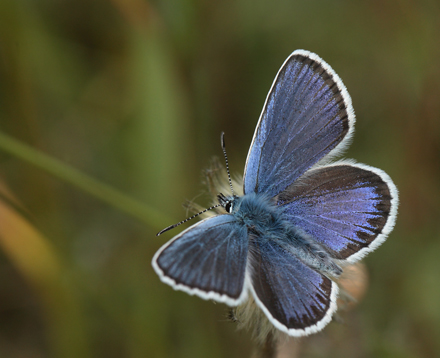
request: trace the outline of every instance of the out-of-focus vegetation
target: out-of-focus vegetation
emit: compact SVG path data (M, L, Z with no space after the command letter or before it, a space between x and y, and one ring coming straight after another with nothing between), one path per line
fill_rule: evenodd
M352 97L357 116L356 135L345 156L384 169L400 189L401 203L396 227L386 243L366 260L371 281L365 297L355 309L341 314L342 320L327 327L324 332L302 341L300 356L317 357L432 357L440 355L440 3L436 0L402 1L270 1L228 0L224 1L62 0L0 0L0 222L0 357L247 357L253 352L251 337L227 321L225 306L188 296L161 283L149 265L154 252L178 230L156 238L156 231L188 216L179 204L195 198L203 206L211 203L201 184L201 173L213 155L220 155L219 132L225 131L231 171L241 173L257 119L275 74L289 53L300 47L317 53L327 61L343 79ZM13 151L9 137L38 152L25 158ZM52 174L40 168L39 153L47 154L53 166ZM56 166L59 161L77 170L66 172ZM99 182L115 189L103 192Z

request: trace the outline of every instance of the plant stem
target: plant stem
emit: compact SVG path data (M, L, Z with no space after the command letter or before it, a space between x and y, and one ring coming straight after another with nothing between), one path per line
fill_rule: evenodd
M173 221L163 214L145 204L138 201L130 197L108 185L97 180L68 165L21 142L1 132L0 133L0 148L9 153L51 174L60 179L77 187L87 193L120 210L125 212L149 225L157 230L162 228Z

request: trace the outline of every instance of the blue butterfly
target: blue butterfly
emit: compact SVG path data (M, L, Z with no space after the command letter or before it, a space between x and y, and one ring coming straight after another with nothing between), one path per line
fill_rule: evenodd
M152 264L160 279L175 289L232 306L241 305L250 295L275 327L291 336L303 336L320 331L329 323L336 308L338 287L334 280L340 276L345 265L356 262L383 243L393 228L397 214L398 192L390 177L382 170L350 161L329 162L349 145L354 129L355 117L350 96L339 77L328 64L315 54L302 50L296 50L288 57L277 74L268 95L253 138L246 162L243 184L244 196L218 196L219 204L227 213L202 220L181 233L163 246L154 256Z

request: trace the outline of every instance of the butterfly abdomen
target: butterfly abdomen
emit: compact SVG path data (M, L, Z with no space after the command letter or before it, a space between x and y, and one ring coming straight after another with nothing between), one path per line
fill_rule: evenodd
M287 240L280 243L280 246L291 252L300 259L303 263L327 276L338 277L342 274L342 270L335 260L325 248L312 237L302 230L289 223L288 231L286 235Z

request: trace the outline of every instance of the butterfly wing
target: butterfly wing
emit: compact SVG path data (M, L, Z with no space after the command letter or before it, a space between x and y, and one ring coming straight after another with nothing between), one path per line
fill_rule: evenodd
M307 266L294 255L278 244L273 240L250 240L250 256L251 268L250 272L252 285L251 287L255 300L274 326L292 336L302 336L317 332L324 328L326 324L330 322L333 313L336 309L336 301L338 290L336 283Z
M159 249L153 258L152 265L161 280L177 290L181 290L190 294L194 294L204 299L212 299L235 307L246 298L247 292L244 283L248 249L248 240L245 228L237 223L236 219L231 215L220 215L202 221L192 226L178 235Z
M341 151L348 143L353 131L355 119L350 96L339 77L330 66L315 54L302 50L297 50L290 55L279 71L270 90L257 126L247 158L244 177L244 193L265 193L272 197L282 191L324 157L329 158Z
M388 175L379 169L360 164L354 164L341 162L311 170L301 180L276 197L278 205L282 205L287 216L295 226L300 228L324 245L334 257L351 262L355 262L380 245L391 231L394 226L397 212L398 194L396 187Z

